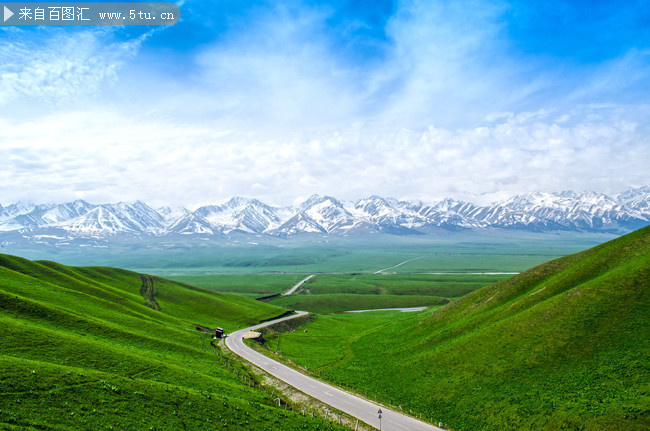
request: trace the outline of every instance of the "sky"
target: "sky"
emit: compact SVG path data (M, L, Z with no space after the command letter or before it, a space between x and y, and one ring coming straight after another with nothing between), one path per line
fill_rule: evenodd
M273 205L291 205L315 193L351 200L372 195L429 201L452 197L482 204L533 191L591 190L611 194L650 184L650 1L480 1L429 1L337 0L328 1L180 0L181 20L173 26L75 26L21 27L0 25L0 204L22 201L55 202L83 199L95 203L140 200L156 205L194 205L224 201L233 196L254 197Z

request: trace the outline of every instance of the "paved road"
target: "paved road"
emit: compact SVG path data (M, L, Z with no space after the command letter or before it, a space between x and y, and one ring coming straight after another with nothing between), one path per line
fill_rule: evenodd
M409 262L420 259L427 256L420 256L418 257L406 260L396 265L376 271L374 274L380 274L387 270L396 268Z
M521 274L518 272L429 272L423 274L438 275L514 275Z
M313 275L311 275L302 280L290 289L282 294L282 296L285 296L293 294L300 286L313 277L315 276Z
M414 307L392 308L369 309L356 310L352 310L344 311L346 313L357 313L377 311L392 311L409 312L422 311L428 308L429 307L424 306L420 306L422 307Z
M267 322L237 331L229 335L225 341L227 347L239 356L263 369L270 374L303 392L378 429L380 425L377 413L380 408L382 412L381 431L424 431L441 430L434 426L368 401L320 381L307 376L285 365L275 361L257 352L245 345L242 338L245 333L282 321L306 315L306 312L298 312L298 314Z

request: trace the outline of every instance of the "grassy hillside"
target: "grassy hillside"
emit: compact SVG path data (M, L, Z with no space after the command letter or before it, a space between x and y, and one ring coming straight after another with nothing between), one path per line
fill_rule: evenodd
M282 314L285 310L236 295L217 293L159 278L111 268L72 268L49 262L35 262L0 254L0 429L229 429L338 429L334 425L273 407L272 399L261 391L249 388L232 372L227 370L209 349L204 349L200 337L193 324L225 327L226 332Z
M459 430L527 429L546 430L648 430L650 426L650 227L638 231L583 252L546 263L521 274L476 291L439 310L408 315L392 313L380 324L381 314L319 317L300 331L282 334L279 346L282 353L296 362L359 391L377 394L378 398L442 421ZM342 347L332 354L332 343Z

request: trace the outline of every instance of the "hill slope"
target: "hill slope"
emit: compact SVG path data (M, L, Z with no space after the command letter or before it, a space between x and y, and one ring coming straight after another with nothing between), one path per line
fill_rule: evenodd
M378 394L380 398L413 408L429 417L439 418L455 429L543 429L638 430L650 428L650 228L645 228L589 250L541 265L519 275L478 290L436 312L428 312L392 320L381 325L367 316L324 316L305 327L308 331L283 334L281 349L291 359L359 390ZM317 337L343 336L346 326L353 327L334 359ZM363 318L372 323L363 328Z
M35 262L0 254L0 429L301 429L305 426L315 429L335 429L333 425L272 407L272 398L246 386L234 374L223 367L210 349L203 349L201 337L193 325L223 326L227 332L282 314L285 310L234 295L216 293L154 277L111 268L71 268L51 262Z

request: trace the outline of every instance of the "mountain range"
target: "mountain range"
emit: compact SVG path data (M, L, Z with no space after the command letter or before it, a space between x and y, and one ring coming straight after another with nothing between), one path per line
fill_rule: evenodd
M17 236L24 238L87 238L104 239L119 236L171 236L226 237L234 235L265 235L284 238L307 234L346 236L381 233L397 235L426 234L448 231L494 229L520 230L537 232L560 231L626 233L650 224L650 186L630 190L613 197L594 192L577 193L572 191L553 193L536 192L520 195L486 206L481 206L448 198L434 203L426 203L373 196L355 201L342 201L330 196L314 195L299 205L288 207L270 206L256 199L235 197L220 205L205 205L193 211L180 207L153 208L142 201L111 204L91 204L82 200L58 204L34 204L20 202L0 207L0 237Z

